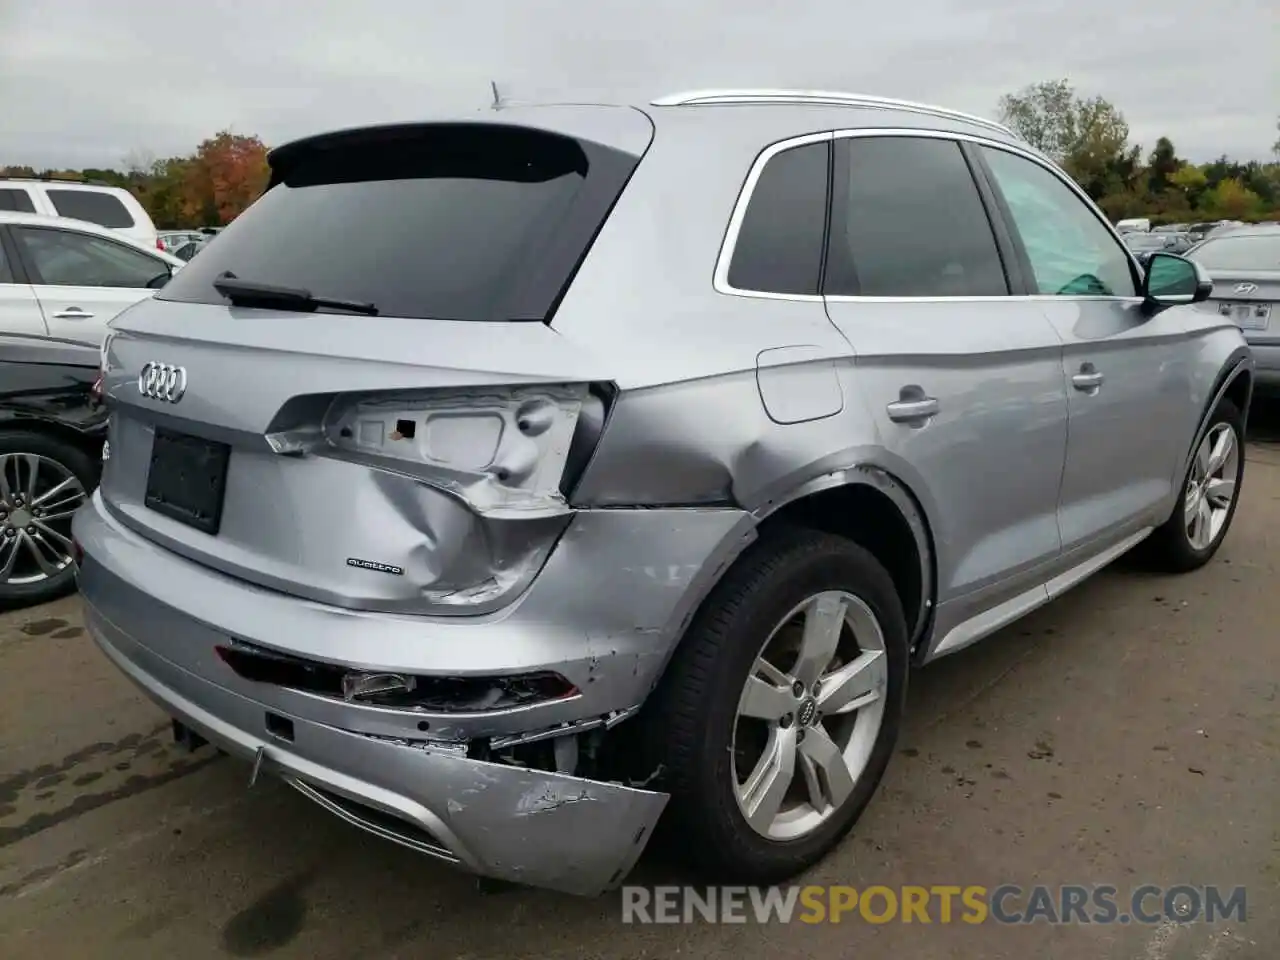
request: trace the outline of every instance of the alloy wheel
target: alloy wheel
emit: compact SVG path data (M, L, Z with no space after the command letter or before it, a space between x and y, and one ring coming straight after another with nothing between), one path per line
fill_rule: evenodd
M874 613L861 599L843 591L817 593L796 607L771 632L754 663L738 702L731 755L736 799L746 820L758 834L779 842L802 838L822 826L847 800L868 763L883 720L888 669L884 635Z
M73 473L56 460L32 453L0 454L0 583L16 586L41 582L59 574L73 563L71 532L71 521L75 512L86 500L85 490Z
M1184 494L1184 522L1189 543L1197 551L1207 550L1220 534L1227 520L1235 497L1240 451L1234 428L1230 423L1217 423L1204 437L1197 450Z

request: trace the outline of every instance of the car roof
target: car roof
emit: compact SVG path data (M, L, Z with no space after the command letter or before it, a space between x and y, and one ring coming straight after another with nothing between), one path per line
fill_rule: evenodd
M18 183L36 185L60 189L84 190L98 192L119 192L132 196L130 191L120 186L106 183L66 180L55 178L25 177L0 177L0 183Z
M511 123L584 137L628 152L641 153L649 146L655 128L692 140L711 139L726 152L730 145L756 153L761 145L824 132L866 129L900 129L957 133L1008 144L1033 155L1044 156L1005 125L967 112L940 106L880 96L835 91L770 88L695 90L661 96L646 102L611 103L499 102L492 111L425 117L418 122L339 128L275 146L268 158L274 172L290 165L295 157L317 147L411 127L439 123Z
M138 249L157 256L175 265L182 265L182 261L152 246L137 242L120 231L90 222L71 218L32 213L9 211L0 211L0 225L17 225L55 227L61 227L95 235L118 242L123 242Z

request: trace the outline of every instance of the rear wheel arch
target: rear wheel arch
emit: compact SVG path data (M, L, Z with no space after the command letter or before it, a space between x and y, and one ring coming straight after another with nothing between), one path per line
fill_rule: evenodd
M861 465L815 479L795 490L790 496L771 502L756 513L761 529L779 525L797 526L837 535L857 543L873 555L889 572L903 608L913 651L927 633L933 609L936 578L936 558L933 539L925 512L910 489L891 473L872 465Z

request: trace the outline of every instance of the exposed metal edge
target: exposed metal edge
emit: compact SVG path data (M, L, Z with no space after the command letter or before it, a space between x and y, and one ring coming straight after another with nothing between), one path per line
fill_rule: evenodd
M895 98L839 91L807 90L773 88L745 89L709 89L680 92L653 99L651 106L673 106L729 104L763 104L774 103L828 105L905 110L981 125L1017 139L1017 134L1004 124L970 113L936 105Z

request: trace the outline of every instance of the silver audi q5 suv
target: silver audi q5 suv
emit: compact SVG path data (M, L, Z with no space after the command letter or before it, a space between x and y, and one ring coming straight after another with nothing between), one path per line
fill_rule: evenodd
M891 757L911 669L993 633L1138 545L1164 567L1191 571L1214 555L1230 524L1244 470L1242 441L1254 370L1242 332L1208 302L1212 280L1188 260L1157 252L1144 272L1094 205L1059 169L1000 125L951 110L880 98L823 92L709 91L632 105L510 107L450 120L336 131L275 149L269 189L156 295L120 316L102 356L111 449L100 488L74 521L87 623L104 653L167 712L187 744L213 743L367 831L482 875L589 895L619 884L662 821L702 870L735 883L779 882L816 862L842 839L869 801Z

